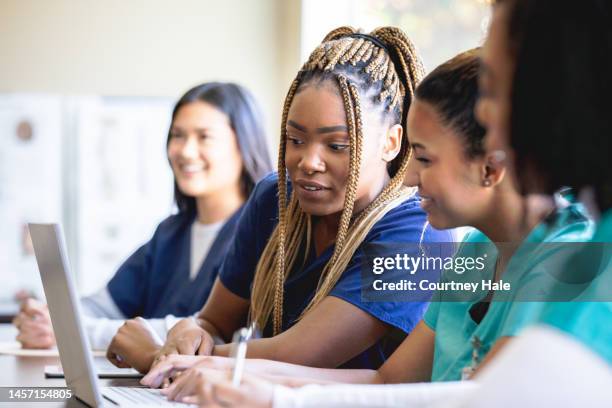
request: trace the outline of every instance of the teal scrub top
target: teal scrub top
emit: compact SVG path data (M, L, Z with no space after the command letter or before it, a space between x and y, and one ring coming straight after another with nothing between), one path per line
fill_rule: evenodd
M538 265L547 259L556 255L555 251L547 251L545 245L541 251L534 250L534 244L555 242L586 242L592 237L594 225L581 205L573 203L556 212L534 228L519 247L511 258L500 280L511 283L511 289L503 293L496 291L483 319L478 324L471 316L470 309L487 295L487 291L477 291L468 300L453 298L457 294L452 292L435 293L431 303L424 317L425 324L435 332L435 346L432 376L431 381L455 381L461 379L463 368L471 366L473 351L472 340L477 337L481 344L478 354L481 360L500 337L516 335L521 328L532 323L539 315L543 302L511 301L524 288L533 284L533 274L547 274ZM482 232L475 230L466 236L455 256L476 256L475 251L487 255L484 269L480 273L483 279L493 279L497 255L496 247ZM453 271L453 279L457 280Z
M591 242L600 243L605 243L603 257L595 260L591 259L593 264L576 270L581 273L589 268L598 268L596 277L580 298L573 302L553 302L544 306L537 321L560 329L581 342L590 349L612 364L612 262L610 250L612 246L612 210L609 210L601 220Z

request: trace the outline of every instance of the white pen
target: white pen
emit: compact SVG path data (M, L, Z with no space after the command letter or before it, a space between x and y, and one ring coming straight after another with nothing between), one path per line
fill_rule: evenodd
M233 339L232 343L233 343L231 354L234 358L234 366L232 376L232 384L236 387L240 385L244 370L244 366L247 352L247 343L253 335L255 330L255 324L253 323L247 328L242 328L234 333Z

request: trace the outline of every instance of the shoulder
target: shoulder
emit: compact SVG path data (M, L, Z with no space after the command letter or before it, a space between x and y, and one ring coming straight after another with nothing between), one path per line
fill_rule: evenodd
M256 185L251 194L251 197L258 200L266 199L267 200L272 198L276 199L278 192L278 172L272 172L259 181Z
M605 213L604 213L600 221L593 239L594 242L612 242L612 210L609 210Z
M437 230L429 225L425 211L420 206L421 197L417 194L414 194L383 216L372 228L366 237L365 241L381 241L402 243L413 242L453 242L453 235L452 230Z
M490 240L484 233L477 229L472 229L472 230L465 234L464 239L463 237L462 243L488 243L492 242Z
M171 215L164 219L157 227L155 232L155 236L172 236L176 234L182 234L185 230L189 228L193 222L195 218L195 214L191 213L179 212L179 213Z
M253 192L254 196L255 194L259 195L274 192L274 193L278 192L278 173L274 171L258 181Z
M244 207L241 219L248 220L248 223L259 222L263 221L267 222L276 220L278 215L278 174L274 172L261 179L255 186L247 202Z

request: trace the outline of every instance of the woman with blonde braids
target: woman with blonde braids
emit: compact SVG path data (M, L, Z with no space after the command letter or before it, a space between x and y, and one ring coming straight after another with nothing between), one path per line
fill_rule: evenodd
M412 330L426 309L427 302L362 302L361 267L365 257L361 246L368 243L450 242L451 232L437 231L428 226L415 189L403 186L409 155L409 147L404 129L406 112L423 69L411 43L399 29L382 27L365 36L345 26L331 32L309 58L290 87L283 111L278 165L279 173L268 177L258 184L243 213L234 242L210 297L196 319L185 319L172 328L158 356L173 354L229 356L231 335L249 320L256 322L263 331L264 338L250 341L248 356L322 367L377 368L384 362L404 336ZM139 350L115 350L124 363L138 357ZM144 356L152 363L155 355Z
M395 407L447 405L478 387L473 381L459 381L475 372L480 362L487 361L497 348L533 321L542 306L542 302L524 301L520 294L539 284L549 265L558 265L560 251L545 244L584 239L592 234L592 224L580 205L570 203L554 211L522 196L515 186L514 179L505 166L492 160L496 154L485 149L485 129L475 120L474 109L479 94L477 81L480 63L478 50L470 50L455 57L432 71L418 86L407 120L415 159L410 166L407 181L418 185L422 208L426 210L429 222L436 228L449 228L467 225L480 229L470 232L456 255L456 259L489 255L481 271L446 270L443 280L456 281L458 274L473 282L487 279L511 283L511 290L442 291L437 293L423 318L388 360L377 370L316 368L265 360L247 360L246 370L259 376L247 375L238 389L227 382L227 367L232 365L231 359L205 358L179 376L164 392L171 399L225 406L290 407ZM142 380L149 385L157 385L160 380L156 378L164 369L170 373L185 366L184 356L171 356ZM362 385L324 384L331 382L366 384ZM403 384L430 381L434 384Z

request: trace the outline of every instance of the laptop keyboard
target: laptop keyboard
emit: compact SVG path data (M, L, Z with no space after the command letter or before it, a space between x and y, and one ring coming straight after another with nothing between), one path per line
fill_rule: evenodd
M105 387L102 391L103 396L121 406L127 405L154 406L183 407L189 407L194 406L172 401L168 401L166 397L162 394L159 389L155 389L140 387Z

